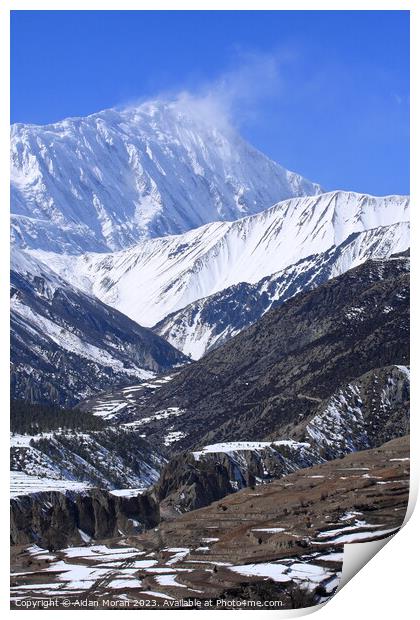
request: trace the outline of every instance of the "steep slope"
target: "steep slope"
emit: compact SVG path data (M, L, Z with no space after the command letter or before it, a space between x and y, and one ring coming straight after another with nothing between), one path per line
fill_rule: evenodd
M21 252L14 252L12 259L11 292L11 334L12 396L34 402L52 402L64 405L72 405L89 395L135 382L185 362L186 358L164 340L149 330L141 327L117 311L66 283L46 266Z
M315 416L321 403L332 396L336 391L371 370L389 365L407 365L409 352L409 259L403 256L382 260L370 260L309 292L298 294L220 347L179 372L172 380L153 390L143 389L135 393L139 408L136 412L142 433L160 445L169 426L172 433L178 434L178 440L168 447L172 452L194 448L223 441L263 440L267 438L281 438L292 426Z
M200 450L175 455L162 469L155 491L160 503L161 514L166 517L193 510L206 506L215 501L246 487L265 484L297 470L321 463L325 460L309 443L286 440L272 441L272 442L257 441L227 442L205 446Z
M299 427L285 429L284 433L290 432L290 436L304 438L324 457L328 459L341 457L350 452L379 446L387 441L409 433L410 398L410 372L408 367L401 366L389 366L369 371L355 381L341 387L325 402L321 404L315 416L305 424L304 430Z
M51 491L79 492L94 487L110 490L113 495L133 497L144 491L158 480L161 467L166 461L162 454L154 448L129 425L110 426L103 418L85 412L11 400L10 474L10 497L28 496Z
M111 251L129 247L143 238L177 234L215 220L231 220L249 214L256 213L285 198L321 193L320 187L278 165L248 144L228 126L210 124L188 103L155 101L123 110L110 109L82 118L71 118L46 126L16 124L12 126L11 147L12 179L12 237L19 246L74 254L83 251Z
M278 306L299 292L311 289L371 258L386 258L393 254L406 249L409 243L409 223L404 222L390 226L382 227L351 235L340 246L334 246L325 252L305 258L281 271L266 277L255 284L240 283L192 303L180 310L171 314L154 326L153 330L167 340L174 346L194 359L198 359L207 351L219 346L246 327L254 323L270 309Z
M155 450L132 429L123 427L118 429L108 428L98 431L81 432L77 431L57 431L34 435L11 435L11 495L15 496L45 490L99 487L105 489L136 489L139 493L157 481L160 469L165 460L160 453Z
M37 251L35 255L69 280L144 326L152 326L169 314L197 300L241 282L256 283L266 276L273 274L305 258L322 253L344 242L352 234L408 221L409 199L402 196L375 197L347 192L333 192L316 196L286 200L261 213L232 222L215 222L181 235L147 240L128 250L107 254L92 253L76 257ZM408 247L408 237L403 237L397 249Z
M329 398L321 402L314 417L296 425L296 420L279 435L278 431L273 432L271 441L260 442L250 441L225 442L206 446L199 450L176 455L164 466L155 489L161 503L161 512L183 512L199 508L242 488L266 483L294 471L336 458L341 458L351 452L378 447L387 441L409 434L410 392L409 370L404 366L387 366L382 368L369 371L355 381L341 387Z

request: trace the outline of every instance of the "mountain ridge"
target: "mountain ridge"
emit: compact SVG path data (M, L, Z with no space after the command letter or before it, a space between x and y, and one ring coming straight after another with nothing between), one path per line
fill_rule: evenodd
M278 306L292 296L302 291L314 288L331 278L341 274L370 258L387 258L393 254L406 249L409 242L409 223L402 222L397 224L352 234L338 246L333 246L323 253L307 257L279 272L266 276L254 284L241 282L190 304L168 315L153 327L154 331L162 336L177 348L194 359L198 359L208 351L222 344L248 326L254 323L272 308Z
M75 405L83 396L146 379L187 361L184 355L150 330L140 326L119 312L65 282L44 264L24 255L21 251L13 251L11 265L11 337L12 393L14 397L34 402L51 402L62 405Z
M351 234L408 221L409 198L401 196L392 196L381 198L350 192L337 191L310 197L296 198L281 202L260 213L231 222L214 222L180 235L173 235L144 241L128 250L106 254L88 253L77 257L42 251L32 251L32 255L48 264L64 278L122 312L140 324L151 327L171 313L197 300L241 282L255 283L264 277L277 272L313 254L323 252L343 242Z
M320 193L321 187L287 170L247 143L231 127L220 125L215 127L177 102L154 102L121 110L109 109L88 116L69 119L45 126L18 124L12 127L11 137L12 183L12 235L15 243L21 247L75 253L88 250L113 251L131 246L143 238L179 233L218 219L235 219L239 216L258 212L287 197Z
M126 421L137 425L150 441L163 448L163 429L170 430L173 440L165 452L170 454L224 441L265 441L291 435L290 425L314 415L321 400L328 398L343 384L348 384L372 369L390 365L409 365L408 329L409 313L409 258L402 255L382 260L369 260L310 291L300 293L265 314L260 320L192 364L182 369L168 381L149 389L149 384L139 388L133 398L136 404L131 404L131 419ZM82 410L94 411L96 407L95 398L80 404ZM124 395L117 393L114 397L115 403L124 403ZM112 395L108 395L107 407L112 408Z

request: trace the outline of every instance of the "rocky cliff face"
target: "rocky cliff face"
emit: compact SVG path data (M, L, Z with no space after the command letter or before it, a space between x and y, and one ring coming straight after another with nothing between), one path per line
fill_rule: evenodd
M271 442L237 442L216 444L195 452L187 452L174 457L162 470L160 478L155 487L156 494L160 501L162 514L190 511L208 505L213 501L246 487L269 482L299 469L324 462L324 460L310 444L286 440Z
M408 367L398 365L374 369L347 385L343 385L328 399L321 404L316 415L304 424L290 429L291 436L311 443L325 459L339 458L350 452L379 446L386 442L409 433L410 397L410 371Z
M11 500L11 544L35 543L44 548L51 549L58 549L94 539L102 539L123 534L138 533L159 523L159 506L150 494L144 494L131 497L117 497L100 488L79 493L51 491L21 496Z
M376 446L408 431L408 393L409 259L403 255L385 260L370 261L307 293L299 294L218 349L171 376L129 389L127 393L137 419L128 423L130 428L177 458L165 468L156 490L164 514L197 508L247 486L251 486L350 452ZM126 526L131 518L143 525L143 511L137 519L125 498L114 498L91 491L78 495L62 494L13 500L14 537L18 542L20 534L53 546L61 543L64 527L66 543L86 537L107 536ZM107 412L114 403L106 401ZM180 448L190 453L179 456Z
M310 605L328 600L340 583L344 543L378 540L396 532L403 522L407 507L409 487L409 437L403 437L372 450L361 451L336 460L296 472L261 487L245 489L209 506L160 523L157 527L135 536L122 536L93 545L76 547L47 553L35 548L12 547L12 596L14 601L31 600L54 596L58 607L80 599L119 601L124 598L128 608L151 607L168 609L168 605L183 608L186 600L225 600L233 606L235 600L244 604L257 600L281 600L283 608ZM310 600L302 595L309 590L313 596Z

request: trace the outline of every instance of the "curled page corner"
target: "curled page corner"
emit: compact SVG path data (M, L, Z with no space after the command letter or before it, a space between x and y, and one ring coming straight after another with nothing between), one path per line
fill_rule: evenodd
M354 543L344 545L344 554L342 570L342 574L337 592L338 593L361 569L399 532L397 532L382 539L368 542Z
M336 594L395 536L398 535L399 531L406 525L413 513L418 494L418 486L416 482L411 480L408 503L406 513L403 524L397 531L386 537L373 541L357 543L345 544L341 579Z
M347 544L344 545L344 553L342 570L342 574L337 592L338 593L372 558L403 528L412 516L418 496L418 485L416 480L411 477L410 484L409 497L404 521L400 529L389 536L375 541Z

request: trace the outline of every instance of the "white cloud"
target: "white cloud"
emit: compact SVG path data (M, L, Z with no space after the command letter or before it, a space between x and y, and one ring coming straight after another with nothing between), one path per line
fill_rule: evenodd
M207 119L213 124L221 122L237 125L248 119L256 114L261 103L269 98L281 96L284 89L284 83L281 76L281 67L288 57L284 54L273 54L247 53L241 55L232 68L225 72L217 79L210 83L200 85L195 89L182 92L175 97L178 104L188 109L190 113L195 111L199 114L201 119Z
M229 69L223 73L216 79L210 82L197 84L178 91L173 90L156 94L153 99L173 102L178 108L192 116L196 115L199 122L205 122L214 127L222 127L226 130L230 127L236 127L249 120L258 117L261 104L269 99L282 96L285 91L285 84L281 74L283 65L291 59L290 53L253 53L247 52L237 56ZM137 106L146 101L144 99L130 104Z

